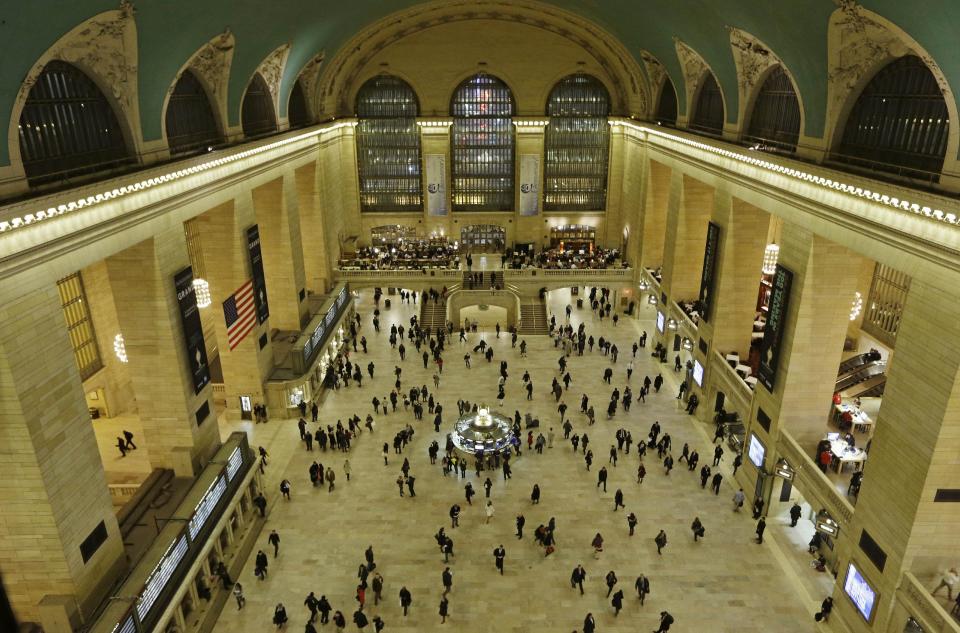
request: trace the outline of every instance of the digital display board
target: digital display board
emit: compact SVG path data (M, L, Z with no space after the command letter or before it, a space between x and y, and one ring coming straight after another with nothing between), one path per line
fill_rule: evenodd
M849 598L853 603L862 617L869 623L872 619L877 596L876 592L866 580L853 563L850 563L844 583L844 591Z
M243 463L243 453L242 448L239 446L234 449L228 461L227 466L227 477L229 481L232 481L237 472L239 471Z
M210 486L197 506L194 515L189 524L189 530L191 539L195 539L209 518L213 513L227 488L227 481L221 474Z
M757 437L755 434L751 434L750 441L748 448L748 455L751 462L760 470L763 466L766 449L762 442Z
M697 385L701 387L703 386L704 369L702 365L698 360L694 359L694 363L692 372L693 378Z
M657 316L656 325L658 332L663 333L665 324L665 317L664 313L658 311Z
M184 534L172 544L155 568L146 582L137 605L137 611L139 618L143 621L184 558L188 550L188 537Z
M346 286L344 286L325 315L320 321L312 334L305 344L303 350L303 356L304 366L308 367L315 355L319 350L332 329L332 326L341 315L348 298L348 291Z

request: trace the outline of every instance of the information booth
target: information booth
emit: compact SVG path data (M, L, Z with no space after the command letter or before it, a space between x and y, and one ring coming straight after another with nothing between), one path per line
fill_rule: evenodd
M476 251L498 252L504 249L506 241L506 232L504 227L500 225L484 224L462 226L461 233L461 246L466 249Z

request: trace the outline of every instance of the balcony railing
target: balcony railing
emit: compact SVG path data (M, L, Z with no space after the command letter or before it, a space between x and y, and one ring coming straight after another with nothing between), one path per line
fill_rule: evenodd
M811 456L807 455L788 431L781 429L777 446L778 453L788 461L796 473L796 486L803 491L805 496L812 501L811 496L815 497L824 508L844 527L849 527L854 509L848 500L842 496L828 477L817 467Z
M922 627L925 633L960 633L960 625L937 601L911 572L905 572L901 579L901 583L897 591L897 595L904 607L910 614Z

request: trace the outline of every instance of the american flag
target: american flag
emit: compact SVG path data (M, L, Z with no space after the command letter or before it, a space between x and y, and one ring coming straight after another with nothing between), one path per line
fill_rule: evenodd
M223 302L223 307L228 337L228 343L230 350L234 350L257 323L252 280L248 280L233 295Z

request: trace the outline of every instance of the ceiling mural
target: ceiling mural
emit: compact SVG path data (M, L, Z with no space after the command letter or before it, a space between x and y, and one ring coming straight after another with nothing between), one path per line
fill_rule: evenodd
M285 116L288 95L300 71L325 50L329 59L368 25L414 6L449 3L408 0L288 0L265 9L262 0L203 0L201 11L196 1L181 0L95 0L36 0L20 3L0 21L0 30L6 49L0 61L0 110L9 122L24 82L37 62L77 26L106 11L132 12L136 24L137 70L121 69L126 80L134 83L144 141L162 138L162 111L166 93L187 60L225 31L234 36L226 99L230 124L238 124L240 104L249 76L280 48L289 45L275 83L281 116ZM731 44L731 28L748 34L765 45L787 67L804 101L804 134L823 137L828 115L828 76L839 72L829 64L828 39L831 17L838 8L855 21L857 6L879 15L909 36L937 63L946 82L955 86L960 80L960 57L955 54L956 31L960 20L960 2L930 0L924 12L901 0L791 0L787 2L760 2L749 0L550 0L542 5L575 13L613 37L646 75L653 75L649 59L656 59L677 88L679 111L686 112L685 75L674 44L677 39L697 53L715 74L726 99L728 122L735 123L739 109L740 80ZM642 93L646 77L636 77L624 91ZM7 147L0 143L0 163L8 163ZM486 0L471 3L481 12ZM119 99L132 92L125 86Z

